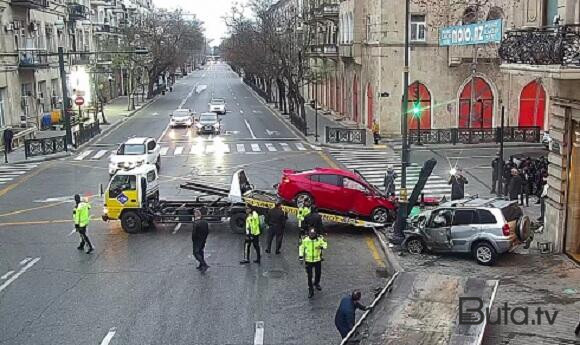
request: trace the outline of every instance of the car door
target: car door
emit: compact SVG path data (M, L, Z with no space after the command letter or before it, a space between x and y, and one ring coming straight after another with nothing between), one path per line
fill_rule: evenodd
M442 251L448 251L452 248L451 235L451 228L453 217L453 209L440 209L432 212L430 219L428 220L424 231L425 235L425 240L428 246L435 250Z
M370 202L369 202L372 197L370 193L367 188L357 181L354 180L347 177L343 177L343 205L346 210L354 214L360 214L358 215L368 216L373 211L369 209Z
M139 206L138 190L137 181L135 176L119 175L115 175L111 181L106 196L108 213L113 219L118 219L122 210L129 208L138 208Z
M470 244L474 238L478 236L480 229L477 213L475 209L455 209L451 231L452 247L453 252L469 252L470 248Z
M342 189L342 176L331 174L319 174L316 180L311 180L311 189L316 205L320 208L334 210L340 212L346 212L347 209L344 207Z

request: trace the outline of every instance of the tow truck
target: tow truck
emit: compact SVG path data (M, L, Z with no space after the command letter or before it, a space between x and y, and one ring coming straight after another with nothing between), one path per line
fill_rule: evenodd
M245 229L246 207L256 210L259 214L265 214L269 209L274 207L278 197L276 192L256 189L249 181L244 170L240 169L233 174L231 184L229 189L214 186L205 183L192 181L180 184L180 188L197 192L197 196L189 200L165 200L160 198L158 175L154 165L145 165L131 170L123 170L116 173L110 181L106 189L103 193L104 205L102 219L106 221L120 221L122 229L128 233L138 233L158 224L167 224L192 223L195 210L199 210L203 218L210 222L218 223L228 221L231 229L235 233L243 233ZM363 228L380 228L386 225L328 211L321 211L320 215L324 221L345 224ZM287 214L297 216L298 208L291 204L285 204L281 207Z

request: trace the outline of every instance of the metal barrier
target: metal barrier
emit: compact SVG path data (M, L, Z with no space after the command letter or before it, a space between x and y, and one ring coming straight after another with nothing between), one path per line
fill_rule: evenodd
M326 143L337 144L357 144L366 145L366 129L337 128L326 126L325 129Z
M74 132L74 146L78 148L81 145L87 142L101 132L100 128L99 121L85 125L79 123L79 131Z
M409 129L409 142L416 144L459 144L500 143L500 138L501 128L449 128L445 129ZM503 142L516 142L539 143L541 138L541 134L540 127L523 127L513 126L504 128Z
M307 135L307 125L306 120L294 112L290 112L289 117L292 125L295 127L305 135Z
M52 137L36 139L25 139L25 158L31 157L58 153L59 152L63 152L68 150L67 147L66 136L55 136L57 137Z

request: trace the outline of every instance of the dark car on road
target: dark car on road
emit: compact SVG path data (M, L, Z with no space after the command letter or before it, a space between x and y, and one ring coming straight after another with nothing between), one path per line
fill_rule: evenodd
M202 113L196 123L196 126L198 134L219 134L221 131L221 121L216 113Z

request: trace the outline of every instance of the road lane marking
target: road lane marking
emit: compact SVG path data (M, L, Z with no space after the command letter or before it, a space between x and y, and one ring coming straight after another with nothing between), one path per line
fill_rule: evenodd
M0 286L0 292L1 292L17 279L24 273L40 260L40 257L37 257L29 262L16 273L13 275L1 285Z
M382 259L379 253L375 244L373 236L367 235L366 234L365 239L366 243L376 263L381 267L385 267L385 264Z
M237 144L236 146L237 152L241 152L241 153L245 152L245 145L243 144Z
M240 110L240 114L243 114L244 113L243 110Z
M179 146L178 148L177 146L174 152L174 155L181 155L184 149L184 147L183 146Z
M252 139L257 139L257 138L254 134L254 133L251 128L249 122L246 120L244 120L245 124L251 135Z
M108 150L99 150L96 155L91 158L94 159L99 159L101 158L109 152Z
M112 327L104 338L100 344L101 345L109 345L109 344L116 333L116 327Z
M13 180L13 178L0 178L0 181L5 182Z
M85 151L73 159L78 161L80 160L83 160L85 158L93 152L92 150L89 150Z
M319 146L313 145L314 144L309 144L309 145L313 150L317 151L321 151L323 149Z
M295 143L295 145L299 151L305 151L306 149L302 143Z
M162 132L161 134L157 139L158 144L159 142L163 140L161 139L168 133L166 132L170 129L170 125L169 122L163 131Z
M13 270L10 270L0 277L1 280L4 280L11 276L14 272Z
M170 147L162 147L160 150L160 155L162 156L166 156L168 152L169 148Z
M281 147L282 147L283 151L291 151L291 147L290 149L289 144L285 143L280 143Z
M268 150L268 151L273 152L277 151L277 150L273 145L272 143L265 143L265 145Z
M31 260L33 259L29 257L26 258L19 262L20 265L24 265L30 261Z
M264 322L262 321L257 321L255 324L255 330L254 341L254 345L263 345L264 333Z
M252 151L255 152L260 152L261 150L260 146L258 145L260 144L255 143L253 144L251 144Z
M172 233L172 234L176 234L180 229L182 227L182 223L178 223L175 227Z

